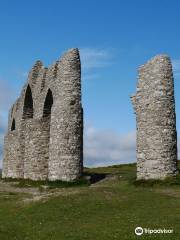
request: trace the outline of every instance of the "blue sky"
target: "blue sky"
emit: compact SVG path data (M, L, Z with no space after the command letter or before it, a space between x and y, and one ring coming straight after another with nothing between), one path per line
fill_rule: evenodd
M86 1L80 0L48 1L36 0L26 1L14 1L2 0L0 4L0 119L1 152L4 133L7 121L7 111L13 101L18 95L26 79L28 72L36 60L41 59L46 66L55 61L69 48L76 47L80 49L82 64L82 85L83 103L85 115L85 161L87 165L104 165L135 161L135 116L130 102L129 95L135 92L137 75L137 67L155 55L166 52L171 57L174 68L177 121L177 129L180 133L180 94L180 51L180 33L179 29L180 17L179 11L180 5L179 0L151 0L147 1L141 0L128 0L124 1L118 0L96 0Z

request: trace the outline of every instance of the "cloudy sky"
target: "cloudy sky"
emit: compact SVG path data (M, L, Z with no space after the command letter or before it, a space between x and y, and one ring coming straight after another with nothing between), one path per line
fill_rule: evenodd
M180 132L180 86L180 34L179 30L180 16L179 12L180 4L178 0L153 0L149 1L139 0L94 0L88 1L80 0L48 1L40 0L22 1L2 0L0 4L0 167L2 158L3 140L7 125L7 114L11 104L17 97L27 77L28 72L36 60L41 59L46 66L56 60L69 48L76 47L80 49L82 65L82 86L83 102L85 117L84 148L85 164L89 166L96 166L130 162L136 161L135 152L135 118L129 96L135 92L137 73L137 67L145 62L150 58L161 53L169 54L173 63L175 82L176 108L177 116L177 131Z

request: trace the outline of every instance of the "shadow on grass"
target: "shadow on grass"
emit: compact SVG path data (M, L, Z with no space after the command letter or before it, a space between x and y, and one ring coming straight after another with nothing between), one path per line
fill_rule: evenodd
M82 177L74 181L69 182L58 180L54 181L44 180L46 181L36 180L36 181L28 179L23 179L7 178L1 179L1 181L6 182L13 183L13 186L23 188L27 188L38 187L47 186L47 188L62 188L88 186L91 184L97 183L98 182L105 178L109 174L99 173L84 173Z
M85 171L84 175L87 180L88 178L89 183L92 184L96 183L106 178L108 174L104 173L94 173L90 172L92 173L86 173Z
M4 182L9 182L14 183L13 186L23 188L41 187L45 186L50 189L53 188L63 188L74 187L79 186L77 187L83 186L87 186L90 184L88 180L86 178L82 177L83 178L80 178L75 181L68 182L64 181L57 180L55 181L49 181L47 180L43 181L39 180L35 181L28 179L17 179L7 178L1 180Z

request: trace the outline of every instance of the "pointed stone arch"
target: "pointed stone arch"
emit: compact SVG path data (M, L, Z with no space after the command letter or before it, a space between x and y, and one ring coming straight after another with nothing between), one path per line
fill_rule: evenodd
M26 91L24 101L23 113L23 117L24 119L33 118L33 101L32 92L30 87L28 84Z
M43 111L43 117L50 117L51 115L51 110L53 103L53 95L51 89L48 89L48 91L45 99Z
M14 117L11 125L11 131L14 131L16 127L15 121Z

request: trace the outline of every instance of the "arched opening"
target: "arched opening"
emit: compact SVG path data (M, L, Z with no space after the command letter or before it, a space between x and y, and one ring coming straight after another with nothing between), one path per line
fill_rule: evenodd
M50 117L51 115L51 110L53 103L53 98L52 91L49 89L47 94L46 97L44 104L43 115L43 117Z
M15 129L15 120L14 117L12 123L11 127L11 131L14 131Z
M26 91L24 103L23 113L23 117L24 119L33 118L33 101L31 89L29 85L28 84Z

